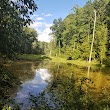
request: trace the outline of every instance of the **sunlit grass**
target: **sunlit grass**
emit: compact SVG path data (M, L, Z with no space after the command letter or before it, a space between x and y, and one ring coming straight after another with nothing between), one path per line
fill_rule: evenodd
M66 58L56 57L51 57L51 58L53 62L64 63L69 63L74 64L80 66L88 66L89 65L88 61L79 59L75 60L67 60ZM95 65L99 65L99 62L94 60L95 61L92 61L90 65L95 66Z
M23 60L29 60L33 61L44 60L49 60L50 58L44 55L40 55L30 54L25 54L21 55L18 55L18 59Z
M89 64L87 60L78 59L76 60L67 60L66 58L60 57L50 57L43 55L27 54L22 54L24 55L18 55L18 59L23 60L27 60L36 61L47 60L51 60L52 62L63 63L69 63L74 64L80 66L88 66ZM92 60L94 61L91 61L90 65L93 66L97 66L101 64L96 60ZM103 64L102 66L104 66Z

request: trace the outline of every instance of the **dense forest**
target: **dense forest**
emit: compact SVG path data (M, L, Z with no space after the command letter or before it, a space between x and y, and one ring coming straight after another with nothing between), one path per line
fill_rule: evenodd
M101 64L104 63L109 64L110 58L110 5L110 1L108 0L93 0L95 1L89 0L84 7L79 7L78 5L74 6L71 10L71 12L63 21L62 18L56 19L53 21L53 25L49 28L53 31L50 34L53 38L50 43L40 42L39 42L37 38L38 34L36 30L31 28L29 28L29 24L33 22L30 18L34 11L36 11L38 7L37 6L33 0L30 1L26 0L22 1L22 0L14 2L14 1L7 0L5 1L1 0L0 3L0 31L1 35L0 40L0 56L4 56L9 58L13 58L18 54L45 54L53 56L67 57L66 58L70 57L73 59L78 59L89 60L91 48L92 43L93 43L92 54L91 53L92 60L98 60ZM95 20L95 12L96 14L96 23ZM93 37L93 33L94 35L94 40ZM95 21L95 25L94 27L94 23Z
M17 54L39 54L43 53L43 50L41 48L41 43L37 41L39 40L37 38L38 34L36 30L29 27L30 23L34 22L30 19L30 17L37 9L38 8L34 1L35 0L21 0L17 1L9 0L0 0L0 56L10 58L8 59L13 59L15 58Z
M53 39L50 43L48 47L50 47L48 53L51 55L55 56L68 57L66 58L71 57L74 59L78 59L89 60L90 52L92 43L93 43L92 56L91 60L98 60L102 65L102 63L106 63L109 64L110 58L110 1L108 0L97 0L91 1L93 0L88 0L88 1L85 6L81 7L80 7L77 5L73 7L70 14L63 20L61 19L63 18L55 19L53 22L53 26L51 27ZM93 33L94 35L94 40L93 37ZM94 27L94 23L95 21L95 25ZM96 13L96 17L95 15Z

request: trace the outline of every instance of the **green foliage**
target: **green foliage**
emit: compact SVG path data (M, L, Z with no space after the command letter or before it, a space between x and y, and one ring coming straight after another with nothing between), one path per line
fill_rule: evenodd
M34 29L27 27L23 27L21 39L19 41L19 48L15 51L18 53L22 53L23 54L24 53L25 54L38 53L39 47L39 43L37 39L38 34L37 33Z
M0 109L7 103L7 99L10 97L9 92L11 89L17 87L17 85L21 84L20 83L18 79L9 71L2 65L0 65ZM6 107L2 110L5 110L7 108L10 110L10 108Z
M0 34L1 32L0 37L0 52L2 55L6 55L9 58L15 58L13 57L17 54L15 53L22 51L22 48L21 48L23 44L21 43L25 43L25 42L27 39L25 35L27 34L24 35L24 31L23 27L30 24L32 22L30 18L30 14L31 16L35 10L36 12L37 7L34 1L35 0L15 0L17 1L9 0L0 0ZM33 32L30 32L31 37L33 36L35 40L35 34L37 38L37 36L35 31L31 31ZM32 44L32 40L28 35L28 41L29 39ZM30 45L29 41L28 44Z
M76 6L71 10L74 11L70 14L62 21L60 19L56 20L53 21L53 25L50 29L52 30L52 34L54 38L53 42L54 41L55 42L54 49L56 46L56 50L55 48L52 53L56 53L53 55L59 54L59 49L61 53L61 54L65 54L65 56L73 57L75 59L79 59L88 60L89 58L91 42L92 42L93 31L94 19L94 9L95 9L97 14L96 17L97 21L96 21L95 40L94 40L92 56L92 60L97 59L102 64L110 55L110 27L109 29L110 25L110 4L109 0L94 0L93 2L90 0L89 0L83 8Z
M49 60L50 60L50 58L44 55L40 55L30 54L25 54L21 55L18 55L18 59L21 60L25 60L36 61Z
M58 52L59 56L61 53L61 49L63 45L62 38L62 34L64 30L65 29L64 24L61 18L57 19L59 20L55 19L54 18L53 24L54 25L49 28L52 30L52 33L51 33L53 36L55 40L54 40L56 48L57 46L58 48ZM57 53L56 52L56 54L57 54Z
M11 110L11 107L6 106L4 107L3 108L2 110Z

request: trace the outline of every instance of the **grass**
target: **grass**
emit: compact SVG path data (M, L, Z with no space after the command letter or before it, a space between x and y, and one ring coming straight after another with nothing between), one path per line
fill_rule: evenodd
M63 63L69 63L74 64L80 66L84 66L82 67L87 66L88 66L88 61L79 59L77 60L67 60L66 58L58 57L50 57L43 55L27 54L22 54L24 55L18 55L18 59L21 60L25 60L34 61L38 61L51 60L52 62ZM92 61L90 65L93 66L100 66L100 63L98 61L94 60L95 61Z
M65 63L69 63L74 64L80 66L88 66L88 61L79 59L77 60L67 60L66 58L56 57L51 57L52 61L52 62ZM99 62L97 61L92 61L91 64L91 66L94 66L99 65Z
M40 55L30 54L24 54L22 55L18 55L18 59L20 60L24 60L35 61L39 61L46 60L50 60L50 58L44 55Z

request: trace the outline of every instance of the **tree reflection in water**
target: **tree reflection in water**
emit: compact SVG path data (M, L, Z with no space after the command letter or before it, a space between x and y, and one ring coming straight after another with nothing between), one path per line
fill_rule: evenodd
M95 70L92 66L90 72L90 67L80 67L75 65L69 64L61 64L45 62L44 63L40 63L40 65L36 66L36 64L27 64L27 66L22 67L23 66L21 63L21 68L19 64L19 69L17 65L16 67L16 71L14 72L18 74L20 70L21 71L23 72L23 77L22 79L28 76L32 75L33 76L29 79L24 80L24 85L21 86L25 88L25 89L21 88L21 93L27 93L22 96L24 96L27 94L29 101L28 105L25 106L27 106L34 109L41 110L52 110L50 109L61 110L101 110L105 109L110 106L110 100L109 89L106 89L108 94L109 95L105 94L105 91L100 97L99 93L100 95L102 91L101 87L110 87L108 78L110 78L110 77L107 73L106 75L104 69L101 69L104 71L100 71L97 67ZM24 70L29 72L31 74L25 74L27 73L22 71L24 71ZM33 74L33 71L35 71L35 69L37 74ZM22 73L21 75L20 73L18 77L22 77ZM29 94L30 92L30 96Z
M57 64L59 65L55 64L54 67L49 70L54 72L51 74L53 75L52 80L49 84L48 86L43 93L41 93L37 96L30 95L30 99L33 104L33 108L35 108L39 110L43 110L44 108L47 110L52 110L50 109L59 110L95 110L108 109L106 108L110 106L109 105L106 100L106 104L102 103L101 101L99 102L92 96L94 96L93 91L95 88L94 84L91 78L90 77L90 66L88 66L87 72L86 76L81 77L77 77L75 76L75 72L74 70L73 72L71 68L73 65L70 65L72 66L68 68L71 70L71 72L69 70L68 72L66 71L67 67L66 66L68 65L63 65ZM73 69L75 70L75 68ZM68 73L69 71L70 73Z

